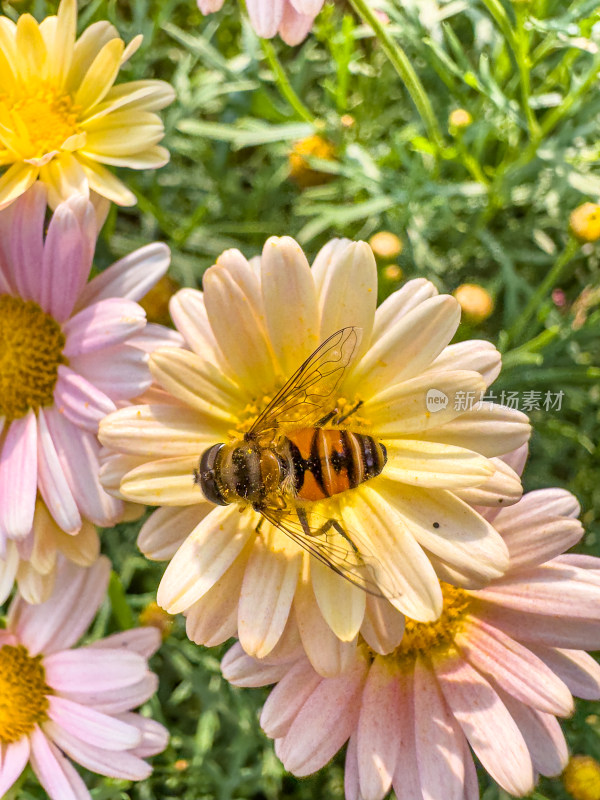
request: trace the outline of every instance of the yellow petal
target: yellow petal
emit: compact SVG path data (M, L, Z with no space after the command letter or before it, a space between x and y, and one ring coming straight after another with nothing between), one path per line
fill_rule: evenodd
M11 166L0 179L0 210L6 207L22 194L34 183L38 176L39 169L27 164L18 163Z
M40 168L40 178L48 188L48 204L54 209L61 202L76 194L89 196L89 188L85 173L76 157L72 153L65 152Z
M75 95L74 104L81 106L83 112L102 100L113 84L118 74L120 66L120 59L123 52L124 44L121 39L114 39L106 43L93 61Z
M77 158L84 171L90 187L93 191L120 206L130 206L135 205L137 201L135 196L119 179L106 169L85 156L81 153L78 153Z
M357 635L363 621L366 603L366 592L360 589L336 573L325 565L313 559L311 563L311 577L316 599L325 620L338 638L345 642L353 641Z
M24 14L19 17L17 25L17 34L16 38L17 50L17 63L18 71L23 82L27 83L33 80L38 80L43 75L47 54L45 43L36 20L29 14Z
M204 500L200 487L194 483L194 471L198 466L198 456L183 456L148 462L134 469L125 476L121 483L121 492L124 497L130 500L148 505L186 506L198 503Z

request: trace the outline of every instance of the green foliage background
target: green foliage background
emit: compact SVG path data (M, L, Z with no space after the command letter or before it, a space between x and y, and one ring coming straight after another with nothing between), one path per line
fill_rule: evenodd
M137 208L112 210L99 242L96 263L99 270L130 250L160 238L173 249L172 275L181 285L200 286L202 274L222 250L236 246L248 256L257 255L269 235L293 235L311 256L334 235L366 239L379 229L395 232L405 245L398 262L406 279L424 275L446 292L467 281L480 283L492 293L497 309L484 326L461 326L460 336L489 338L504 351L505 368L496 390L565 392L561 411L533 411L534 436L524 482L527 489L562 485L578 495L587 532L580 551L600 555L600 310L599 247L590 243L580 248L569 235L569 214L579 203L600 198L600 91L600 5L593 0L447 0L378 0L377 6L389 14L388 36L404 49L420 78L436 117L440 140L436 145L373 31L362 24L350 3L327 3L310 37L298 48L259 41L233 0L219 14L203 18L192 0L94 0L80 4L80 29L96 19L110 18L125 40L143 32L144 44L123 72L123 79L161 78L175 85L178 101L163 113L172 161L160 172L121 172L138 197ZM153 777L139 785L87 776L95 800L202 800L343 798L343 758L339 758L313 778L298 781L285 774L257 721L266 692L231 688L219 676L220 651L209 651L189 643L179 622L152 664L161 677L160 691L147 710L173 732L169 749L155 760ZM139 611L153 598L163 567L148 563L135 549L136 523L103 533L104 548L118 572L92 636L135 624ZM329 182L303 191L289 179L288 155L294 142L318 131L335 145L336 161L311 163L329 174ZM563 723L573 752L600 756L599 705L579 701L575 717ZM28 9L39 19L55 10L55 3L39 0L0 6L11 18ZM448 113L461 106L471 113L474 123L458 136L448 130ZM544 780L535 798L567 798L560 781ZM13 795L21 800L38 800L44 793L28 779ZM481 772L482 798L492 800L508 797ZM583 290L593 289L582 326L572 325ZM567 305L558 309L549 296L553 286L563 288ZM381 275L381 300L401 284ZM342 115L354 117L353 126L343 126ZM276 79L277 64L286 78Z

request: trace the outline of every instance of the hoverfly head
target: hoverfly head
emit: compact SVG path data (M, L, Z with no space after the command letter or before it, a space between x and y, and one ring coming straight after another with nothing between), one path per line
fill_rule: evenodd
M228 505L221 491L217 477L218 469L218 458L225 443L218 443L205 450L200 459L199 469L194 471L194 482L199 485L206 499L210 502L217 505Z

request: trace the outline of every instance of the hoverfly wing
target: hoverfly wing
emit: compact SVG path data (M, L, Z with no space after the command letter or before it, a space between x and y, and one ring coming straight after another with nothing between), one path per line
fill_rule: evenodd
M312 526L309 535L299 520L294 518L291 511L283 512L267 509L261 509L260 513L275 527L282 531L301 547L325 565L351 583L370 594L390 600L398 597L400 593L394 589L393 581L382 563L363 547L359 550L351 539L352 535L339 520L334 520L343 533L333 529L319 534L319 529L332 520L311 513L311 521L318 520L318 527Z
M277 430L313 426L323 415L324 409L338 386L347 367L358 350L362 335L362 328L347 327L341 329L326 339L299 368L285 384L254 422L246 435L249 438L268 441L273 439Z

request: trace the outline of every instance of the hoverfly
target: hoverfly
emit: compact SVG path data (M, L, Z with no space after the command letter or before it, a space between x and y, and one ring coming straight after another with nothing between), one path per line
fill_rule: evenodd
M317 502L351 489L381 473L388 457L384 445L370 436L339 427L359 408L360 402L343 414L335 408L328 408L346 369L357 352L361 338L361 329L347 326L328 337L297 370L256 419L243 437L232 442L214 444L202 454L194 479L209 502L220 505L236 502L249 505L316 558L353 583L373 594L391 597L383 566L354 542L357 536L348 531L340 519L320 517L317 525L311 507Z

